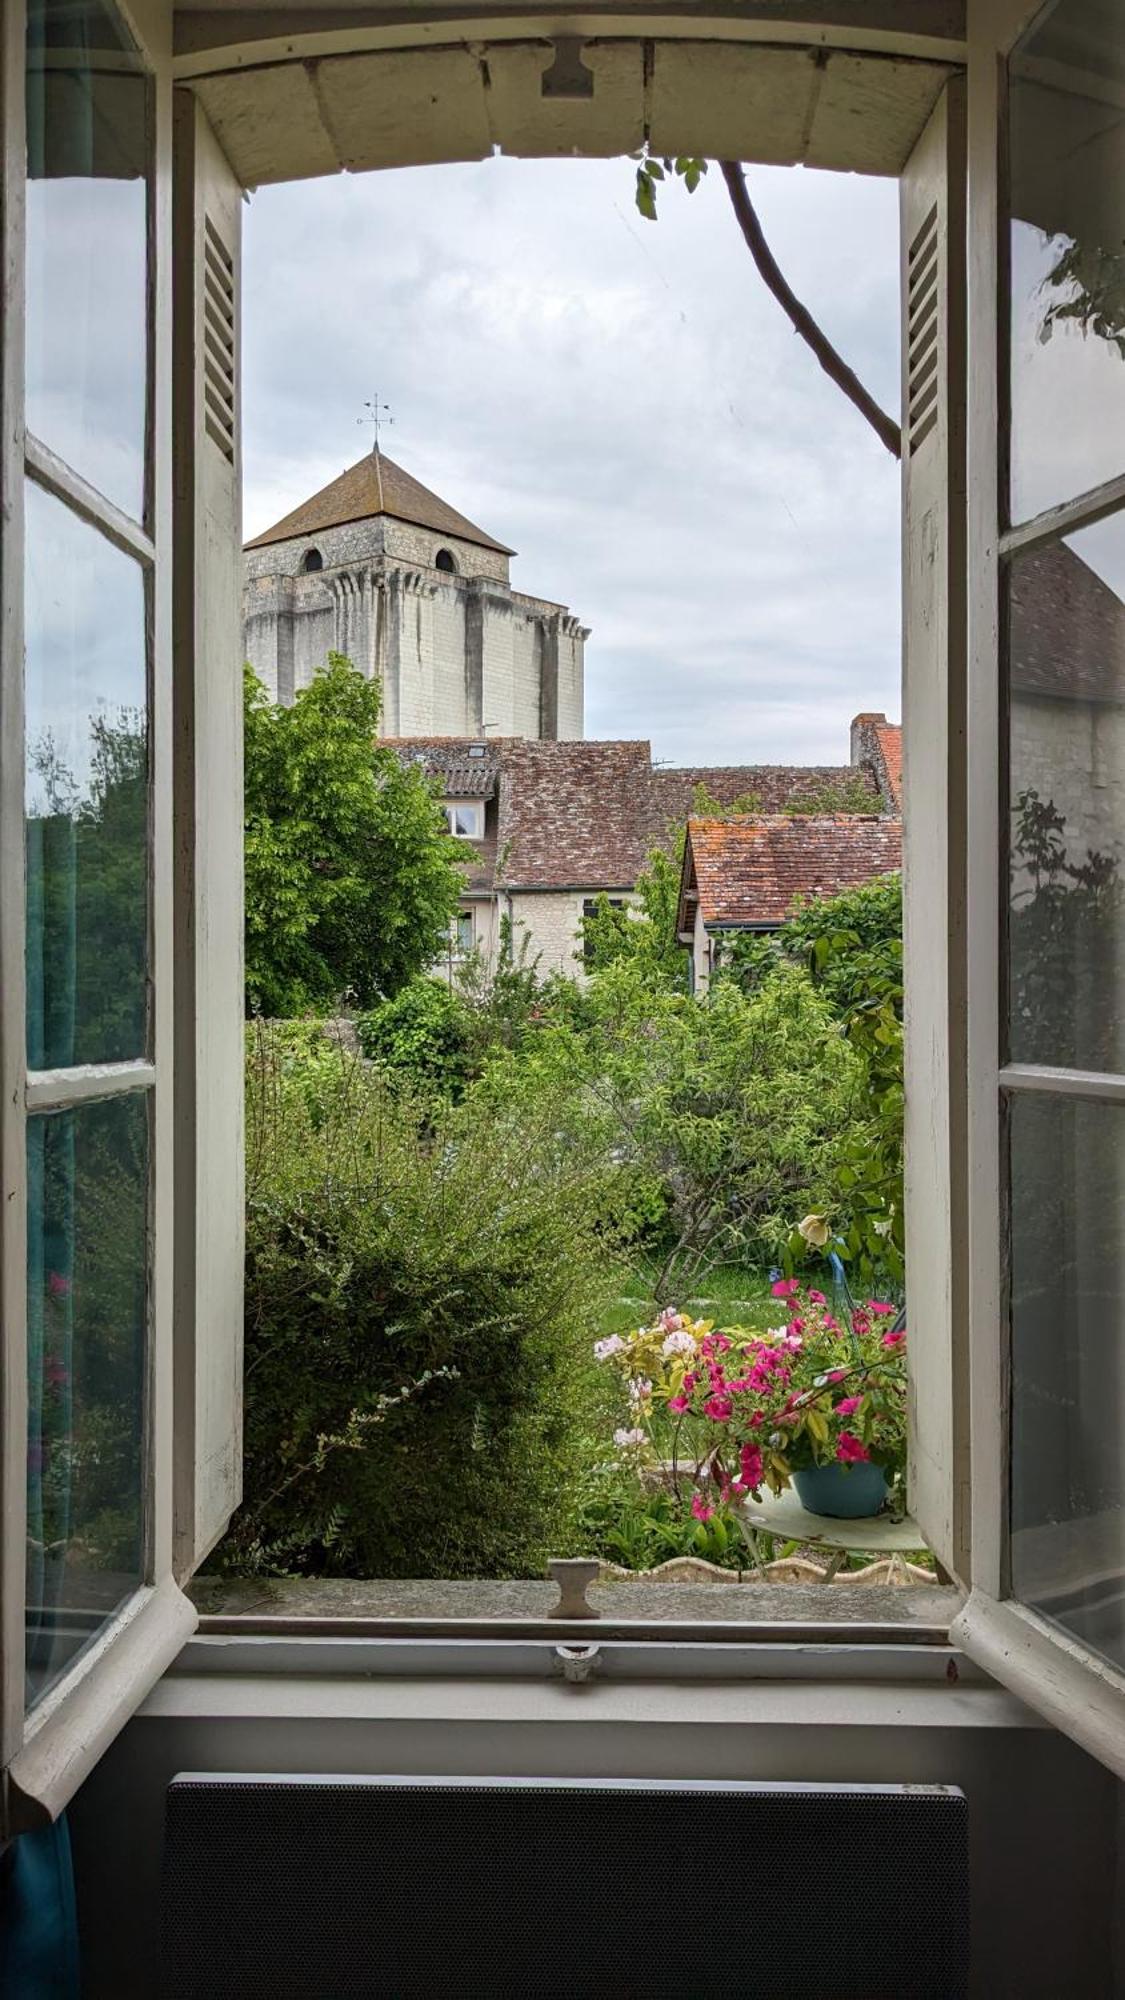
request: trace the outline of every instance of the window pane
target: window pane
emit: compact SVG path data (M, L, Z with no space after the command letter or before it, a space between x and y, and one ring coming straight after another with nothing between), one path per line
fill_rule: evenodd
M1125 1069L1125 576L1125 515L1120 515L1021 556L1011 566L1008 587L1010 682L1011 892L1009 931L1010 985L1010 1056L1014 1060L1118 1072Z
M1125 1667L1125 1107L1019 1095L1011 1110L1012 1232L1012 1565L1014 1594Z
M1098 0L1062 0L1024 41L1012 61L1010 105L1011 237L1011 516L1018 522L1125 471L1125 109L1125 11Z
M27 488L26 696L27 710L27 1033L29 1066L37 1069L142 1056L146 1047L148 751L145 592L140 566L31 482Z
M27 1677L29 1703L39 1699L139 1584L144 1574L142 1497L147 1306L148 1105L145 1095L129 1095L28 1121L28 1393Z
M146 280L147 254L148 85L140 61L116 13L96 0L29 0L27 91L28 157L27 218L27 424L31 431L134 519L143 516L147 370Z

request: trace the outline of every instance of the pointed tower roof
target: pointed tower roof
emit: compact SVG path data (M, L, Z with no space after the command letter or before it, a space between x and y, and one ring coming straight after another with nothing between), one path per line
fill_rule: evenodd
M324 488L246 545L250 550L302 536L318 534L330 528L383 515L509 555L515 554L460 514L381 452L368 454Z

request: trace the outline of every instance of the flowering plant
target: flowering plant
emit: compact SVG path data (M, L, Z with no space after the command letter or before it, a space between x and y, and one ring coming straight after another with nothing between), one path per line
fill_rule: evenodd
M771 1288L790 1316L782 1327L762 1331L737 1325L718 1332L714 1324L667 1309L647 1328L595 1342L595 1357L612 1365L625 1379L632 1423L617 1434L618 1445L646 1457L694 1462L697 1489L692 1508L698 1519L710 1519L709 1484L725 1502L759 1495L763 1485L780 1494L795 1473L808 1468L871 1462L880 1466L891 1484L904 1470L906 1438L905 1333L895 1325L895 1306L875 1300L833 1312L824 1293L791 1278L777 1280Z

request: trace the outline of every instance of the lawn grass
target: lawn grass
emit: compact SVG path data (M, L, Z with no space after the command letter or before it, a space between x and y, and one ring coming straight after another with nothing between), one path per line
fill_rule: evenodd
M782 1325L786 1316L784 1304L772 1296L768 1270L729 1265L714 1268L699 1281L698 1288L676 1304L695 1318L713 1318L721 1326L740 1324L765 1327ZM605 1317L605 1333L623 1333L650 1321L657 1309L652 1296L653 1267L639 1261L623 1269L619 1281L619 1295Z

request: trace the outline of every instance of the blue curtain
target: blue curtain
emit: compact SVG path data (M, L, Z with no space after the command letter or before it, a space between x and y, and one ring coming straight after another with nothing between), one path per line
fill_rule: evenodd
M17 1838L0 1858L0 1992L9 2000L79 2000L80 1986L75 1891L68 1829L64 1818L53 1825Z

